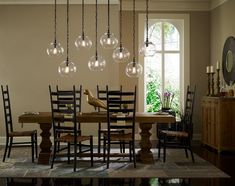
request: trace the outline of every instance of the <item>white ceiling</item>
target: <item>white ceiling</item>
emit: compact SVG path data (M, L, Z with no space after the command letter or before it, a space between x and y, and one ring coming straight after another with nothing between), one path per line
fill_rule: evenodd
M190 10L196 11L203 10L209 10L213 9L229 0L150 0L150 10L179 10L183 11ZM39 4L53 4L55 0L0 0L0 5L12 5ZM143 10L145 6L145 0L136 0L136 6L137 10ZM132 8L132 0L123 0L123 6L125 10L133 9ZM82 0L70 0L71 5L72 4L80 4ZM95 0L85 0L86 5L87 4L94 4ZM67 0L57 0L58 4L65 4ZM99 4L107 4L107 0L98 0ZM111 0L109 1L113 4L118 4L119 0Z

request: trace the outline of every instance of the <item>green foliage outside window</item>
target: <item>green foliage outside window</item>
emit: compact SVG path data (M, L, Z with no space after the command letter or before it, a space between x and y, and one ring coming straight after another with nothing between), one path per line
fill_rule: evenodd
M157 74L157 73L152 70L150 70L150 72L147 77L148 81L146 85L146 108L147 112L156 112L160 110L162 106L161 100L158 95L158 93L161 94L161 85L160 78ZM175 95L172 101L171 108L171 109L175 111L177 115L180 115L180 109L179 90L175 89L170 83L166 83L165 87L165 91L167 91Z

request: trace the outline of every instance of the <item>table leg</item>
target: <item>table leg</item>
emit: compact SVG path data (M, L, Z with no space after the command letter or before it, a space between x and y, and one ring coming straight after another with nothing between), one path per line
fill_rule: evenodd
M139 161L146 164L153 164L154 162L153 153L152 155L151 149L152 145L150 139L151 134L150 131L152 127L152 124L150 123L140 123L139 125L141 130L140 135L141 136L141 140L139 144L141 149L140 151L139 149L137 156Z
M38 159L38 164L49 164L49 162L51 151L52 143L50 139L51 133L50 134L50 130L52 126L52 124L50 123L40 123L40 127L42 131L40 134L42 139L40 146L40 151Z

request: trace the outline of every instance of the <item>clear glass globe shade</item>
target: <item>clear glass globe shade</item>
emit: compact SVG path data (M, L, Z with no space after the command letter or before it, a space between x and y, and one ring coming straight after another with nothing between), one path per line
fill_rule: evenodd
M100 44L101 44L103 48L108 49L113 49L117 46L118 42L118 40L113 33L107 34L109 33L106 33L102 35L100 39Z
M134 78L138 77L142 74L143 70L143 67L139 64L135 62L131 62L127 64L126 69L126 75L129 77Z
M83 49L81 48L89 50L92 46L92 42L88 36L83 36L85 37L79 36L78 37L75 42L75 45L78 50L79 48Z
M64 51L64 50L60 43L50 43L49 47L47 49L47 54L51 57L61 57L63 55Z
M127 62L130 56L130 52L125 48L123 47L119 47L117 48L113 51L113 55L112 56L115 62L121 63L123 62Z
M88 64L88 68L92 71L103 71L106 65L106 61L101 57L103 56L99 56L100 55L96 56L92 56L89 61Z
M145 42L140 46L139 53L141 55L147 57L151 57L155 55L157 51L155 44L154 44L151 42Z
M74 63L70 61L68 63L67 59L66 61L64 61L59 65L58 70L59 74L63 77L71 77L75 75L77 69Z

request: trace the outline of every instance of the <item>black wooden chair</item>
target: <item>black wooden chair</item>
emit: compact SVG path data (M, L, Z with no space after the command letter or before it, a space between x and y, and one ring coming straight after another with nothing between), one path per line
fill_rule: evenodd
M67 143L67 148L63 148L63 150L67 149L68 164L69 162L70 164L71 151L71 146L75 147L74 148L74 171L76 171L77 163L77 157L83 155L81 154L85 152L78 152L77 148L79 143L83 143L84 142L89 141L89 148L91 160L91 166L93 166L93 137L91 136L85 136L79 135L77 131L78 129L77 117L76 115L77 111L76 100L77 100L76 95L76 90L74 85L73 89L69 91L52 91L51 86L49 86L50 97L51 103L52 119L54 138L54 148L52 160L51 164L51 168L53 168L54 162L57 154L59 154L57 150L58 150L57 146L59 141L60 142ZM59 99L64 96L68 96L70 98L68 99ZM68 123L72 123L73 130L71 130L71 126L66 126L66 124L70 124ZM61 123L64 123L65 125L61 125ZM65 106L63 108L63 105L67 105Z
M70 90L59 89L58 84L56 87L57 92L59 92L62 94L58 95L58 100L62 101L73 100L73 96L69 95L71 94L67 94L65 93L72 91ZM82 91L82 86L81 84L77 90L77 87L75 91L76 97L76 102L77 112L81 112L82 101L81 103L81 101L83 92ZM70 105L62 104L58 104L57 107L58 109L62 109L63 110L64 108L69 106ZM77 129L78 135L81 135L81 123L78 123L78 127ZM60 142L58 140L57 150L58 152L63 150L63 147L61 150L60 146ZM73 130L73 127L66 126L66 130ZM79 150L81 153L82 149L82 144L80 144L79 146ZM59 123L59 125L64 125L64 123ZM60 136L59 132L58 135L59 136Z
M166 149L167 147L174 148L180 148L185 149L185 153L187 158L188 158L188 154L187 149L191 152L192 161L195 162L192 150L191 144L193 132L193 124L192 122L194 105L196 86L191 90L189 86L188 85L187 90L185 106L184 114L182 118L182 120L180 124L180 130L176 131L166 130L161 130L160 133L161 137L159 138L158 153L158 158L160 158L161 147L163 147L163 160L165 163L166 157ZM171 139L173 138L174 140Z
M2 95L3 99L4 111L5 120L6 134L6 144L3 159L3 163L5 160L6 156L6 154L8 158L10 157L11 149L13 147L22 147L31 146L32 152L32 162L34 162L34 156L35 154L37 159L37 152L38 154L37 147L37 132L36 130L28 131L15 131L13 128L12 117L11 110L11 106L9 92L8 86L7 84L4 90L4 88L1 84ZM31 137L31 141L19 142L13 142L13 139L16 137ZM8 156L7 154L7 150L8 152Z
M104 163L106 159L106 150L107 152L107 168L109 168L111 146L113 142L120 142L127 145L124 146L129 146L129 154L130 162L134 161L134 167L136 167L135 144L135 124L136 104L136 86L134 92L108 91L107 94L107 118L108 132L104 134ZM112 133L112 129L124 130L126 132L122 133ZM124 152L119 154L122 158L124 156ZM123 98L121 100L115 99L119 97Z
M101 145L104 139L104 134L107 133L108 129L107 128L107 124L106 122L106 127L102 126L102 123L98 123L98 152L100 155L101 149ZM105 89L100 89L99 85L97 85L97 98L107 103L107 93L109 89L107 85ZM124 130L116 129L111 129L111 132L114 133L124 133ZM125 153L125 149L124 145L126 145L121 143L121 142L115 142L120 145L120 152L122 152L122 149ZM98 112L101 112L105 110L99 107L98 108ZM121 85L119 90L111 90L114 91L122 91L122 87ZM121 100L121 97L115 97L116 100ZM116 105L119 106L120 108L120 105ZM105 124L104 122L103 125Z

